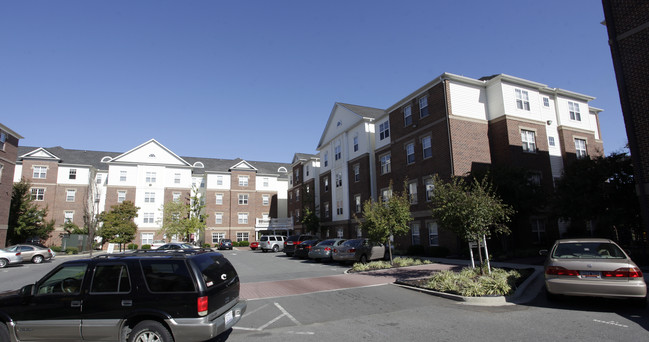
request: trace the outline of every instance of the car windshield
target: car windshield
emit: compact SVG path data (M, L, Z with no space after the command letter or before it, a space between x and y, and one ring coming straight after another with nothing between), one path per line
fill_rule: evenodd
M348 240L343 243L343 246L357 246L361 245L361 244L363 240L361 239L356 239L354 240Z
M335 240L326 240L324 241L323 241L319 243L318 242L318 246L325 245L332 245L337 241Z
M622 250L616 245L611 243L591 242L577 242L573 243L561 243L557 246L552 255L553 258L567 259L571 258L590 259L625 259L626 256Z

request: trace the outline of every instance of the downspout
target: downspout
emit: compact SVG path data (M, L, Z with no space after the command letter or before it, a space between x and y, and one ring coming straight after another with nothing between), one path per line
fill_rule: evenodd
M448 94L447 90L448 80L442 78L443 85L445 110L446 114L447 126L447 131L449 147L450 175L454 177L454 168L453 151L451 135L450 127L449 108L449 103Z

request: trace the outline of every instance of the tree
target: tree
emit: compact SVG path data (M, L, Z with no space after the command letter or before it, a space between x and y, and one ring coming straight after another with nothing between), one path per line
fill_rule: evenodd
M484 178L480 181L474 179L471 183L467 183L462 177L453 177L450 182L444 182L436 175L433 180L434 188L432 203L432 215L443 229L451 230L459 237L467 242L475 241L486 246L486 237L492 233L509 234L510 230L506 225L510 218L515 212L509 205L503 203L493 192L491 184ZM480 262L483 263L482 253L479 248Z
M391 237L407 234L410 230L409 222L411 221L409 196L405 190L400 193L393 193L391 190L392 195L383 201L367 200L363 205L362 216L363 214L363 220L356 218L362 229L367 231L368 235L371 240L386 244L388 247L391 265L393 261L391 242ZM404 182L404 189L407 189L407 184ZM392 189L392 182L389 187Z
M182 241L189 241L191 234L202 233L205 229L205 220L208 216L203 213L204 205L202 199L194 187L193 191L194 195L190 199L189 203L180 201L172 201L164 203L161 209L162 213L162 223L159 232L169 236L178 235Z
M68 234L77 234L84 235L88 233L86 229L81 228L75 224L71 222L66 222L63 226L64 231Z
M8 239L13 243L22 243L27 239L33 237L38 237L43 240L47 240L50 234L54 229L54 221L47 222L43 219L47 216L48 208L40 208L34 201L31 194L31 184L23 178L20 182L14 184L13 187L8 224Z
M125 201L119 204L111 206L111 211L101 213L99 216L99 221L101 221L103 225L98 231L98 235L101 236L104 242L118 243L121 251L121 245L133 241L138 226L134 223L134 218L138 216L138 211L140 208L135 206L133 202Z

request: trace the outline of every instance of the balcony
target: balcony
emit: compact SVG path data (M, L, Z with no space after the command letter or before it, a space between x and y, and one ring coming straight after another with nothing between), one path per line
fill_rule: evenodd
M293 230L293 223L292 218L265 218L267 219L261 218L256 218L255 228L259 230L260 229L267 229L271 230L276 229L284 229Z

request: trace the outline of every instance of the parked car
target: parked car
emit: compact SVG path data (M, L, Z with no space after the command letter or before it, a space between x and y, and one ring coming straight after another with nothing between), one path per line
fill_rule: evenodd
M293 256L293 254L295 250L295 246L299 244L304 241L308 240L317 239L317 237L312 235L292 235L294 236L289 236L284 243L283 248L284 251L287 256Z
M309 251L308 256L310 259L314 259L315 261L319 261L325 259L328 261L333 261L333 249L341 246L346 240L344 239L329 239L320 242Z
M18 290L0 294L0 340L23 341L47 340L68 341L205 341L227 331L239 321L247 308L247 302L240 299L240 283L237 272L230 262L220 253L201 250L181 250L170 252L163 252L155 250L141 250L127 254L108 254L89 259L80 259L64 262L35 283L27 285Z
M253 241L255 242L251 242L249 248L250 246L251 250L256 250L259 246L259 242Z
M54 254L50 248L45 248L32 245L22 244L14 245L4 248L11 252L20 252L22 257L25 262L29 261L33 263L37 264L41 263L46 260L50 260L54 258Z
M315 239L313 240L306 240L295 246L295 250L293 255L294 257L303 258L308 258L309 251L321 240Z
M271 250L274 252L278 252L284 248L284 242L286 237L281 235L264 235L260 237L259 248L265 253Z
M157 248L156 250L170 250L189 249L196 249L196 247L188 243L180 242L170 242L172 243L167 243Z
M371 260L376 260L384 258L386 251L386 247L381 243L373 242L368 239L354 239L345 241L342 245L334 248L332 258L336 261L346 261L366 263Z
M556 241L547 256L544 266L546 292L552 299L557 295L604 297L615 298L630 298L635 299L641 304L646 305L647 289L642 272L626 253L613 241L606 239L564 239Z
M229 239L223 239L219 242L219 246L218 249L220 250L227 249L232 250L233 248L232 241Z
M166 244L167 242L164 240L154 240L152 244L151 245L151 249L157 249L161 246Z
M0 249L0 268L3 268L11 264L22 263L23 259L20 252L13 251L9 251L5 249Z

